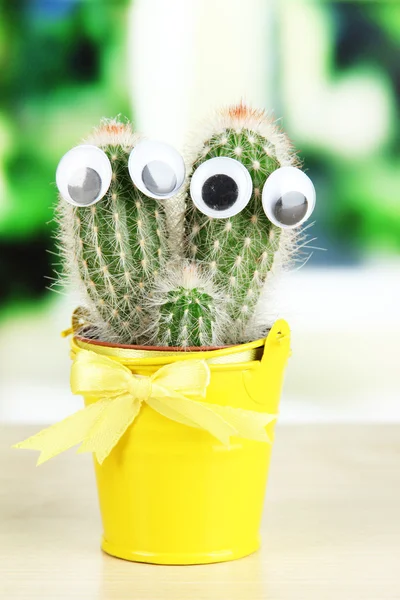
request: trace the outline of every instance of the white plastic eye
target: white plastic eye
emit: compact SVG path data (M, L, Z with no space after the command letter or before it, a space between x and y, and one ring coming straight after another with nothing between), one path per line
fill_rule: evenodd
M64 155L58 165L56 175L56 183L61 195L66 201L75 206L84 207L92 205L99 201L106 193L110 185L112 176L112 169L111 164L106 154L98 147L91 145L82 145L73 148Z
M274 171L268 178L264 186L262 194L262 202L264 211L270 221L282 229L289 229L297 227L310 217L315 207L316 195L314 186L311 180L304 172L297 168L293 167L283 167Z
M149 197L160 200L169 198L176 194L184 182L185 176L185 167L183 159L179 153L170 145L160 142L144 140L138 143L131 152L128 163L129 172L133 182L142 193Z
M207 216L219 219L231 217L242 211L250 200L252 192L252 181L249 173L242 163L227 157L217 157L208 160L200 165L193 174L191 179L190 190L191 197L196 207Z

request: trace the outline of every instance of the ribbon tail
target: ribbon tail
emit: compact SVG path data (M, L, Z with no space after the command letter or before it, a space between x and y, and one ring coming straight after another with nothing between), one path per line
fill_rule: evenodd
M200 428L196 423L177 411L171 406L165 403L164 400L166 398L155 398L151 397L151 398L146 399L146 403L154 410L163 416L169 419L184 425L195 428Z
M131 394L124 394L112 400L100 417L94 424L78 449L78 453L90 452L94 453L99 464L101 465L119 441L139 413L141 406L141 401L133 398Z
M218 414L236 430L236 435L240 437L256 441L273 443L265 428L268 425L277 419L277 415L236 408L229 406L225 406L206 404L207 406Z
M190 421L198 428L204 429L219 440L223 444L228 446L231 435L236 433L235 428L229 423L212 408L214 406L186 398L178 394L174 394L171 398L171 392L169 397L157 398L158 402L154 402L154 397L145 401L155 410L161 414L179 422L189 425ZM179 419L174 418L173 412L178 413Z
M41 452L37 462L38 466L64 451L80 443L86 436L88 432L101 415L105 409L112 400L107 399L103 399L82 409L63 420L41 431L37 434L13 446L19 449L27 449L38 450Z

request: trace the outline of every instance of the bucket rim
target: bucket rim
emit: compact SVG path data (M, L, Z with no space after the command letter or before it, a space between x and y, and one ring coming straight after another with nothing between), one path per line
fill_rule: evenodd
M243 344L213 348L197 349L193 351L181 349L165 348L161 349L141 346L132 346L102 342L85 338L81 336L72 336L71 341L72 356L82 350L88 350L114 359L129 367L146 367L159 366L173 362L185 360L206 360L210 365L214 365L222 368L231 365L231 369L239 364L257 365L261 359L267 338L257 340Z
M172 346L134 345L136 344L125 344L109 342L89 338L82 335L74 335L76 340L83 343L110 348L117 348L127 350L138 350L146 352L158 352L181 353L187 353L208 352L230 348L237 346L243 345L245 344L233 344L218 346L190 346L186 347ZM264 340L258 340L261 346Z
M158 367L175 362L189 360L205 360L213 370L225 370L250 369L257 368L265 359L265 351L269 348L270 352L279 346L290 346L290 329L288 323L283 319L278 319L272 326L266 337L249 342L220 348L191 351L173 350L169 349L157 350L142 347L126 346L90 340L76 335L70 337L71 353L71 358L83 350L88 350L110 358L124 365L132 370L139 368L145 371L153 371Z

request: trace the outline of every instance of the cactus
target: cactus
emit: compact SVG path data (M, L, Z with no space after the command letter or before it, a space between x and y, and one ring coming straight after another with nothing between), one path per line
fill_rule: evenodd
M98 203L85 207L73 206L60 197L58 212L58 218L61 229L61 249L68 278L78 285L86 308L89 312L94 335L106 340L121 343L136 343L140 341L141 332L147 327L146 298L150 292L155 278L164 264L167 256L167 243L164 208L154 200L143 195L132 182L128 169L128 156L139 139L133 132L130 124L111 120L102 123L84 143L100 147L110 160L112 171L111 184L105 196Z
M164 346L180 346L184 348L198 346L216 346L222 344L225 329L227 325L227 317L224 307L224 299L222 294L215 290L215 286L206 272L202 272L200 267L194 264L183 263L169 264L168 269L158 281L152 295L153 306L157 312L157 318L154 325L153 336L157 344Z
M268 311L273 276L287 264L295 251L299 224L310 215L316 197L295 186L299 170L279 168L297 166L297 159L287 138L263 112L250 109L241 104L219 113L217 122L210 122L191 158L191 172L183 192L176 194L175 187L163 196L152 191L160 184L171 186L171 170L177 169L176 191L184 181L183 160L156 143L146 142L137 147L138 139L130 125L115 121L104 121L86 142L105 164L104 191L96 185L99 174L85 163L69 166L66 189L60 184L59 220L61 228L61 248L68 277L77 281L84 300L85 322L94 337L110 342L150 344L169 346L213 346L250 340L264 335L273 317ZM242 174L236 179L220 171L209 175L210 159L221 158L227 169L237 169ZM145 163L133 163L135 171L128 166L145 146ZM198 203L196 183L205 171L204 180L200 179L202 200ZM211 216L205 196L218 204ZM168 198L175 194L171 201L158 202L152 198ZM278 181L278 187L271 189L271 180ZM156 154L165 151L165 162ZM155 166L163 177L157 181ZM242 183L246 191L244 199L241 193Z
M296 158L286 137L262 111L251 110L241 104L220 113L216 122L209 124L207 134L202 136L202 142L194 152L192 173L207 160L221 156L232 158L242 163L250 174L253 185L252 197L246 207L238 214L226 219L211 218L202 213L191 201L189 194L186 200L185 230L187 254L195 261L201 261L208 265L217 285L225 290L228 312L235 326L227 335L227 339L235 342L251 338L255 334L260 336L268 325L262 317L257 319L257 332L251 331L252 318L258 307L263 289L275 270L286 261L291 252L295 235L292 231L280 229L269 220L263 210L261 199L263 187L269 175L280 166L296 166Z

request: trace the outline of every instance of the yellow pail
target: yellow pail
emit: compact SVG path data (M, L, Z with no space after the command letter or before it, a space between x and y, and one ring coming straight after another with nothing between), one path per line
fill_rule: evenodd
M260 545L259 531L271 450L270 444L234 437L227 448L205 431L189 427L166 418L144 405L137 418L102 465L95 462L99 499L104 530L102 547L105 552L127 560L163 564L199 564L233 560L254 552ZM75 338L73 344L116 359L137 374L149 375L166 363L196 358L206 359L210 367L211 379L205 402L271 413L277 413L284 370L290 351L290 332L286 321L278 320L265 340L217 350L197 352L162 352L110 347ZM266 428L272 437L274 424Z

